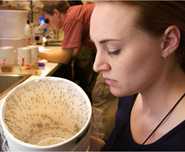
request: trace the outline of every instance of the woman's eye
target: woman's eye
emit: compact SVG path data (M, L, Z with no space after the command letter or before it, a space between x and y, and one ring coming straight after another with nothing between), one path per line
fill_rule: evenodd
M113 50L109 49L108 52L109 55L118 55L120 53L121 49L113 49L115 50L111 49Z

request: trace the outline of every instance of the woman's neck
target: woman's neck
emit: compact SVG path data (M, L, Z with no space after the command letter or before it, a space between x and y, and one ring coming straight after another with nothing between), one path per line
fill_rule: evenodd
M174 71L168 74L164 74L157 80L157 84L156 82L152 85L148 87L140 93L139 94L136 100L137 102L137 100L141 103L138 105L142 106L139 108L145 110L142 112L146 112L150 114L156 114L160 115L164 114L164 110L165 111L167 112L176 102L180 96L184 93L185 93L185 74L181 69L177 68Z

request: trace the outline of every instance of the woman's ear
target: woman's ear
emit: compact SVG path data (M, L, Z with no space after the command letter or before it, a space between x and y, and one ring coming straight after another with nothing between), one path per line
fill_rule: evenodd
M162 52L161 50L161 55L163 58L167 58L170 55L175 52L175 50L179 47L180 39L180 31L178 27L173 25L171 26L169 26L165 31L162 39L161 48Z

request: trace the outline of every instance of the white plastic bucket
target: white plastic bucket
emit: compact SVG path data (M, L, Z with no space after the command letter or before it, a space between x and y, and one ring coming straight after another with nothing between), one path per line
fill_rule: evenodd
M8 143L10 151L66 151L68 150L73 151L77 150L82 152L88 148L88 141L91 130L91 125L92 109L91 104L88 97L85 93L79 86L72 82L68 80L62 78L48 77L44 77L28 81L18 86L9 93L2 103L1 106L0 120L3 131ZM51 120L50 125L61 121L61 124L69 129L73 128L73 131L75 125L78 125L78 131L70 137L58 142L53 144L45 145L32 144L20 138L27 136L29 133L37 135L41 133L45 128L47 120ZM41 129L35 134L33 126L34 124L39 125L40 123ZM51 119L45 119L45 117L40 118L41 115L45 115ZM49 137L45 136L44 140L51 136L48 133ZM60 134L57 134L57 137L60 137ZM33 129L31 133L29 129Z

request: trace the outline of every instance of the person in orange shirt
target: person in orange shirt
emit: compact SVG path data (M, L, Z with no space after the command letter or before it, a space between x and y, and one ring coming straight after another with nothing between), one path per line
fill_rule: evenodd
M72 79L76 82L85 90L87 94L91 97L91 91L93 87L96 77L96 73L92 71L92 67L96 51L94 46L90 39L89 34L89 29L90 17L92 12L94 8L94 3L73 6L69 7L68 3L64 1L58 1L56 2L50 1L44 4L43 10L45 18L49 21L48 25L55 29L62 29L64 33L64 38L61 44L61 50L53 50L49 52L42 52L39 56L53 62L57 62L66 64L72 61L73 77Z

